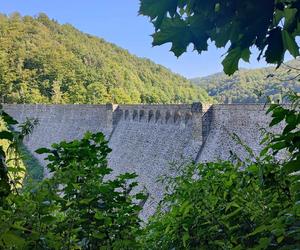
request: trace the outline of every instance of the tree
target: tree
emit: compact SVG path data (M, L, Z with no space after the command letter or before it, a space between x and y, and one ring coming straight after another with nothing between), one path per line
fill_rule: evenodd
M285 52L288 51L295 57L299 56L299 49L296 38L300 33L300 0L254 0L250 1L244 0L225 0L221 1L217 0L204 1L196 0L141 0L140 14L150 17L155 29L153 36L153 45L160 45L171 42L172 44L171 50L177 57L184 53L190 44L194 44L194 49L200 53L208 49L208 40L214 42L217 48L223 48L229 46L226 56L222 63L224 68L225 73L231 75L238 69L238 65L240 58L248 62L251 54L250 49L254 45L259 51L258 61L263 55L267 62L279 65L283 62Z
M137 185L135 173L126 173L113 177L107 177L113 172L108 166L107 156L111 151L104 136L101 132L94 134L87 131L82 139L69 142L64 141L57 144L53 144L51 149L41 148L35 151L39 154L47 154L48 168L51 173L51 177L38 182L23 183L24 169L20 162L23 158L20 149L24 137L29 135L37 124L37 120L28 120L24 123L20 124L2 110L0 105L0 119L7 130L0 131L0 139L7 141L7 147L0 146L0 249L140 249L136 238L140 233L140 221L138 214L146 197L142 192L131 192ZM10 129L13 125L17 127L16 132Z
M111 98L109 94L108 94L104 85L98 82L94 83L91 83L91 84L87 86L87 98L88 98L87 102L92 104L109 103L111 100Z
M54 81L52 87L52 97L51 97L53 105L54 104L58 104L62 103L62 94L60 88L60 82L56 81Z
M167 96L166 102L172 103L178 85L182 85L186 91L178 94L190 103L194 100L188 98L187 91L192 90L200 95L206 91L199 87L193 88L188 80L148 60L138 58L121 49L115 45L108 43L101 39L82 33L70 25L62 25L50 19L44 13L36 17L23 16L16 14L9 17L0 15L0 28L1 32L0 49L0 96L4 97L5 102L29 103L33 102L38 103L86 103L97 104L115 101L122 103L140 103L142 94L153 87ZM204 102L211 102L212 98L208 96L200 100Z

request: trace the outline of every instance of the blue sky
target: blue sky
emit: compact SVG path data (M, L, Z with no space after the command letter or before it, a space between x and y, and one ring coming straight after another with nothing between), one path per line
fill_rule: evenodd
M173 71L189 78L208 75L222 70L221 60L225 50L217 50L212 44L208 51L200 55L196 52L189 51L178 59L170 51L170 44L157 47L152 47L151 43L152 39L150 36L153 32L153 26L146 17L138 16L139 0L56 0L2 0L0 6L0 12L10 14L17 11L24 15L35 15L41 12L46 13L49 17L54 19L61 23L70 23L81 31L101 37L108 41L116 44L134 54L140 57L145 57L165 66ZM265 66L264 62L256 62L257 53L254 51L250 64L246 64L242 63L240 66L248 68L255 68Z

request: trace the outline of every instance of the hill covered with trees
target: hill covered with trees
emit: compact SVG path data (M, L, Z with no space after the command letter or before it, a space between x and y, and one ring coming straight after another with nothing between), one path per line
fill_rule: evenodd
M281 93L289 89L293 89L295 91L300 92L300 82L298 81L299 77L297 77L300 73L300 60L292 60L276 69L273 67L268 67L250 70L242 69L231 76L228 76L223 73L219 73L204 77L191 79L192 82L204 88L208 91L209 95L215 98L220 102L245 103L265 103L267 95L274 99L280 98Z
M0 94L2 102L11 103L89 103L93 104L110 102L117 103L180 103L211 100L206 91L200 87L195 86L186 79L174 73L162 66L156 64L147 59L143 59L132 55L127 51L115 45L98 38L81 32L69 24L62 25L50 19L44 14L40 14L36 17L24 16L17 13L8 16L0 14Z

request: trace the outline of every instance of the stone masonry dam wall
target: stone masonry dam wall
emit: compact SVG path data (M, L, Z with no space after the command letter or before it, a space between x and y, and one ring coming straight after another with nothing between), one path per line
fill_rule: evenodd
M154 212L156 205L164 193L162 183L157 183L157 179L161 176L174 174L170 169L172 165L178 166L193 161L201 162L219 159L228 159L231 150L243 158L247 156L244 149L233 140L231 135L235 133L246 143L252 147L256 153L262 148L259 144L261 138L260 128L266 128L271 119L265 115L266 110L263 105L202 105L198 102L191 105L182 104L178 105L52 105L26 105L8 104L4 105L4 110L21 123L27 118L39 118L39 125L35 128L33 134L24 142L28 149L44 164L43 157L34 153L37 148L48 147L53 143L65 140L79 139L86 131L97 132L102 131L109 141L109 145L113 150L109 157L109 163L115 174L126 172L135 172L139 175L138 180L141 187L145 186L150 195L143 211L142 217L146 218ZM47 169L44 173L47 177Z
M246 150L233 139L233 134L237 135L240 140L251 148L256 155L258 155L263 146L259 144L262 139L262 129L272 132L278 132L283 129L281 125L278 125L271 129L268 126L271 120L270 116L266 114L267 107L265 105L257 104L219 104L219 105L206 106L206 111L203 116L203 144L197 156L196 161L201 162L220 160L227 160L230 156L230 151L235 153L241 159L248 157L250 157Z
M88 130L94 132L101 131L108 136L111 132L112 128L111 119L112 121L112 105L34 105L24 104L26 105L5 104L3 109L20 123L24 122L28 118L37 118L39 121L39 125L35 127L32 135L25 140L25 145L39 161L43 163L44 156L36 154L34 151L39 148L44 147L49 147L54 143L64 140L68 141L81 138L84 133ZM47 169L43 172L48 175Z
M149 199L145 206L143 217L154 212L157 203L163 195L163 189L162 185L155 182L159 177L170 173L170 168L172 164L182 164L186 162L194 160L202 143L201 122L201 115L202 111L200 103L191 105L120 105L116 112L119 114L119 121L112 134L109 144L113 150L110 156L110 165L117 173L128 172L135 172L139 174L138 180L140 184L145 186L150 195Z

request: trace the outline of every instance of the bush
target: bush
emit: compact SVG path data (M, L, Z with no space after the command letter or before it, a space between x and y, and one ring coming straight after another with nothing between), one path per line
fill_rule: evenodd
M130 196L130 190L138 184L133 180L137 175L127 173L112 179L106 178L112 171L107 165L107 154L111 151L102 133L92 134L87 132L83 139L70 142L63 142L53 145L53 149L42 148L36 151L40 153L47 153L48 167L53 176L41 182L38 186L25 188L22 192L12 192L6 197L5 202L0 208L0 248L9 249L118 249L132 249L137 247L136 236L140 230L138 214L141 209L137 202L145 197L140 193Z
M295 212L289 177L284 174L278 166L270 163L265 165L253 164L241 171L238 164L236 165L229 162L220 162L194 165L187 166L178 177L170 179L167 185L173 189L171 193L165 196L160 209L150 221L145 230L144 245L146 249L181 249L243 249L257 247L264 250L268 246L276 248L290 244L300 243L300 238L295 238L290 233L300 214ZM291 214L288 222L279 218L287 213ZM261 180L259 172L264 168L264 172Z

